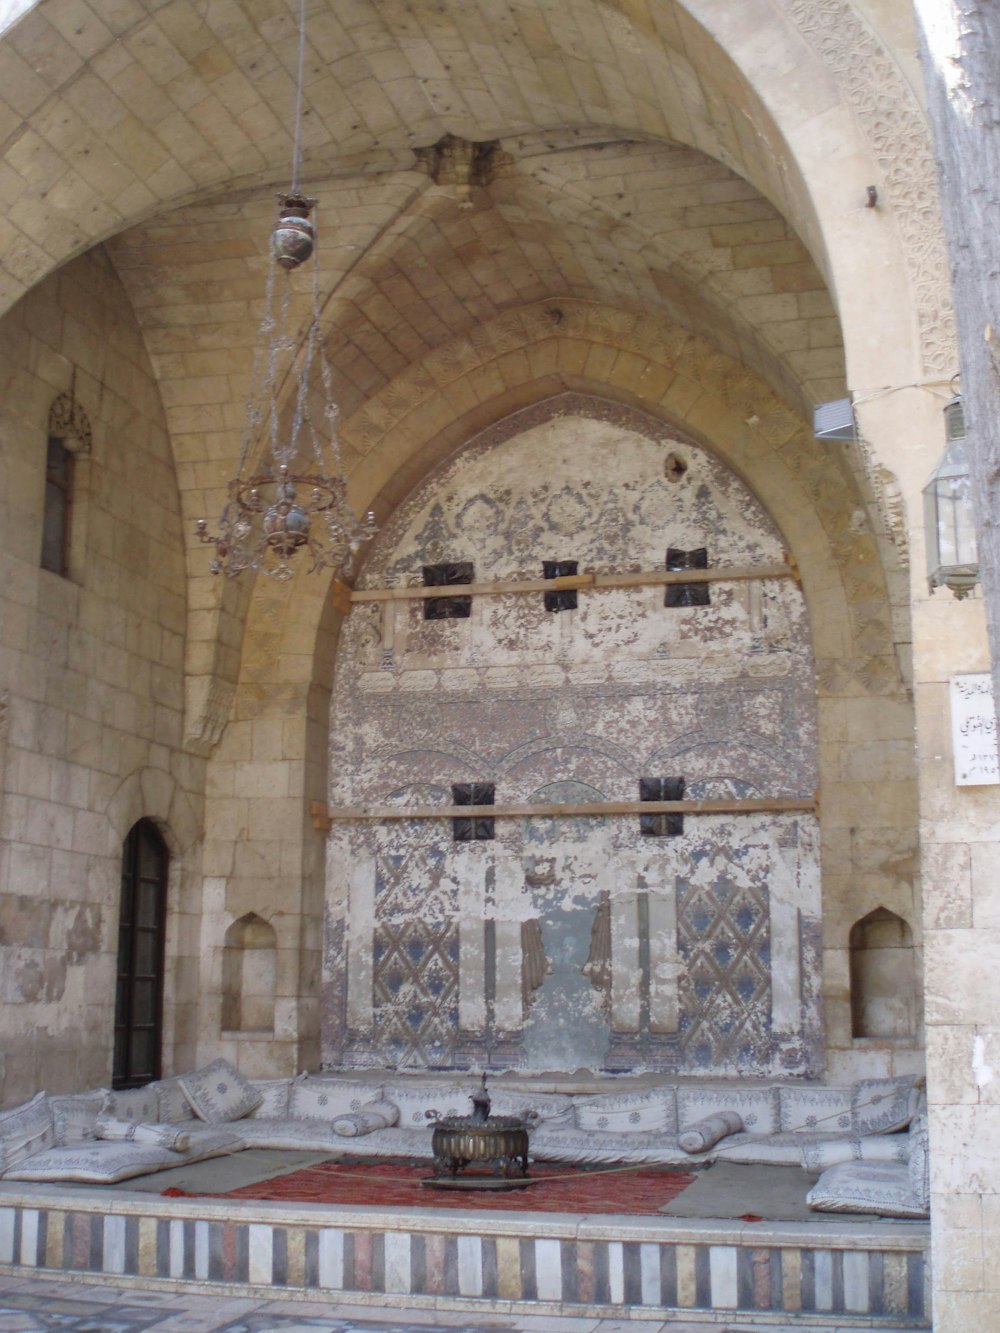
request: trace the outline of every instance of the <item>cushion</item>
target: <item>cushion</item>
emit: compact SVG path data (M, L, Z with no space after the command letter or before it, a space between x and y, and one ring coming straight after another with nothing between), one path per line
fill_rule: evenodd
M921 1218L927 1216L927 1207L911 1192L908 1167L898 1163L860 1162L851 1161L835 1165L823 1173L805 1198L809 1207L824 1212L857 1212L904 1218Z
M157 1095L159 1111L155 1119L166 1124L177 1124L194 1121L196 1117L191 1104L185 1093L179 1077L172 1077L155 1084Z
M233 1133L210 1126L199 1125L190 1131L193 1146L189 1153L180 1154L152 1145L96 1140L63 1147L54 1147L37 1154L10 1173L8 1179L28 1181L63 1181L108 1184L183 1164L238 1151L244 1146L242 1139Z
M38 1153L5 1176L6 1179L25 1181L58 1181L109 1184L179 1164L177 1155L156 1146L95 1140L63 1147L51 1147L47 1151Z
M246 1146L242 1133L242 1122L237 1126L226 1123L220 1124L209 1124L196 1119L186 1124L180 1131L190 1139L190 1148L185 1151L178 1150L184 1163L200 1161L205 1158L242 1151ZM170 1165L178 1165L175 1157Z
M909 1132L909 1150L908 1169L910 1189L914 1197L919 1200L925 1209L929 1209L930 1201L929 1157L929 1143L927 1115L922 1113L914 1119Z
M326 1119L285 1117L265 1119L256 1119L251 1116L239 1121L239 1133L245 1147L258 1147L297 1151L321 1151L332 1152L340 1142L334 1133L331 1121Z
M96 1120L101 1110L104 1094L103 1090L95 1093L49 1097L49 1103L52 1114L56 1145L61 1146L96 1139Z
M317 1077L295 1082L290 1086L288 1100L288 1114L295 1119L320 1119L329 1122L338 1116L358 1111L367 1103L380 1098L382 1090L379 1085L368 1082Z
M628 1134L568 1128L551 1129L543 1125L531 1134L530 1150L533 1160L582 1164L629 1164L652 1163L689 1165L692 1159L679 1148L673 1136L660 1133L636 1133Z
M609 1094L593 1097L579 1097L575 1099L575 1116L578 1129L622 1133L659 1133L670 1135L676 1133L676 1113L674 1107L672 1089L651 1089Z
M214 1124L239 1120L261 1103L261 1094L239 1074L227 1060L220 1058L198 1071L181 1076L180 1083L197 1116L204 1121Z
M916 1076L858 1081L854 1086L852 1093L852 1130L858 1136L896 1132L906 1128L917 1111L921 1093L923 1080Z
M253 1080L252 1085L261 1096L261 1101L250 1113L251 1118L269 1118L286 1116L289 1111L289 1099L292 1082L291 1077L271 1080Z
M368 1102L358 1110L335 1118L331 1124L335 1134L345 1137L352 1137L366 1135L380 1129L388 1128L397 1122L399 1113L398 1108L394 1103L382 1100Z
M139 1088L123 1090L105 1090L102 1104L102 1112L115 1118L137 1122L156 1122L159 1118L159 1096L156 1084L151 1083Z
M746 1164L783 1164L798 1167L802 1166L802 1147L808 1144L821 1143L848 1137L810 1131L785 1131L765 1136L740 1133L729 1135L718 1143L710 1152L714 1160Z
M801 1146L801 1160L805 1170L821 1172L839 1163L849 1161L876 1161L906 1163L909 1159L909 1136L904 1134L867 1136L860 1139L853 1136L837 1140L827 1140Z
M0 1113L0 1173L6 1174L35 1154L53 1147L55 1143L55 1132L52 1113L45 1092L39 1092L28 1102Z
M784 1086L777 1089L780 1112L780 1131L815 1130L825 1130L840 1133L851 1130L851 1087L813 1086Z
M778 1131L780 1121L778 1107L777 1091L773 1088L741 1088L737 1086L712 1088L682 1086L677 1089L677 1116L680 1125L687 1126L719 1112L733 1112L740 1116L745 1130L757 1135L767 1135Z
M561 1125L568 1126L575 1125L573 1098L562 1094L542 1093L532 1091L490 1090L491 1114L501 1116L511 1116L528 1120L529 1124L546 1125L552 1127Z
M382 1096L399 1107L399 1126L410 1128L429 1128L431 1124L425 1113L429 1110L436 1110L440 1116L451 1115L465 1116L472 1114L471 1093L478 1088L478 1084L443 1084L428 1080L415 1079L411 1082L403 1081L385 1085ZM366 1101L373 1095L369 1092Z
M684 1127L678 1137L679 1146L687 1153L699 1153L705 1151L727 1135L742 1132L744 1127L742 1120L738 1113L731 1111L721 1111Z
M132 1142L153 1146L162 1147L175 1152L187 1152L191 1145L190 1135L186 1132L169 1125L155 1123L147 1124L118 1119L102 1114L96 1120L96 1137L102 1140Z

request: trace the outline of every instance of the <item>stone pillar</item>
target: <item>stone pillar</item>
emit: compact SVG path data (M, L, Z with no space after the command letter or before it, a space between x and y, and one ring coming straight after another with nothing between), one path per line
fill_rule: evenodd
M935 1328L942 1332L993 1325L1000 1282L1000 1269L992 1258L1000 1239L1000 949L1000 786L956 787L954 782L949 693L949 679L957 673L989 670L982 591L960 602L944 589L928 594L920 492L944 449L943 395L910 389L865 406L861 419L870 437L898 442L884 451L896 465L908 519L920 817L920 870L925 978L925 1006L931 1158L931 1210Z

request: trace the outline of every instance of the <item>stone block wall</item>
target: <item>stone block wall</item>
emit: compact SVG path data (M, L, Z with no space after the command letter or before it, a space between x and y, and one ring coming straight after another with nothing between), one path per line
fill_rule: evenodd
M106 256L98 248L34 288L0 324L0 603L2 611L3 740L0 749L0 1047L3 1054L1 1101L10 1105L40 1088L63 1089L106 1083L110 1079L122 841L137 818L155 819L171 852L168 955L166 1063L183 1063L196 1035L197 988L191 985L190 958L197 949L192 910L199 839L203 761L181 750L186 597L178 493L158 392L130 306ZM63 434L76 462L66 577L40 567L48 433Z

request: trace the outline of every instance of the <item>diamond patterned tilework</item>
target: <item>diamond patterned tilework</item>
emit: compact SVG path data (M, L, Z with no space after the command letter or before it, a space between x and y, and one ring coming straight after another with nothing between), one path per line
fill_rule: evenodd
M697 880L678 881L678 949L687 966L681 982L681 1041L689 1065L695 1069L766 1065L770 1045L769 1024L771 989L768 893L765 882L753 882L745 871L719 847L714 855L711 878L704 874Z
M376 1042L389 1063L429 1065L448 1063L458 1034L459 944L453 886L441 884L445 856L438 849L423 847L410 852L386 853L379 858L376 877L376 924L373 943L373 1011Z

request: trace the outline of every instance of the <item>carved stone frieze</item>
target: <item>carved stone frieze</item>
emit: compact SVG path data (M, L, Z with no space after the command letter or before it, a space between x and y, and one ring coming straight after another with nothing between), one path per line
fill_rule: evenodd
M894 59L848 0L778 0L789 17L830 69L870 142L883 174L885 189L895 215L917 308L924 372L929 376L948 378L957 367L957 351L944 236L937 204L938 180L928 126L916 98Z

